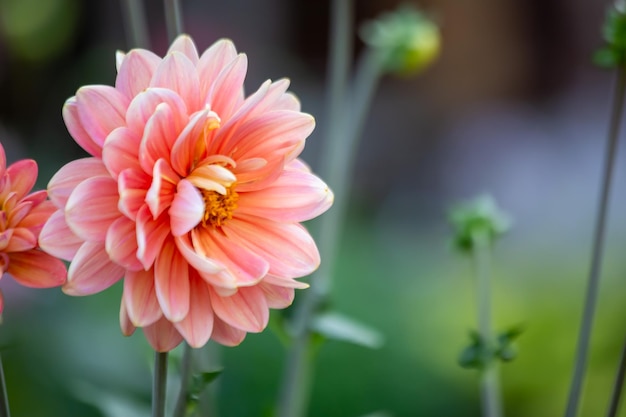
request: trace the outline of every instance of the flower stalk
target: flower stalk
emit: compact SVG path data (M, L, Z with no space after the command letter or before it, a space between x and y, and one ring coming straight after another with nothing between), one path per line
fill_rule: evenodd
M183 33L183 28L182 15L181 8L179 0L164 0L165 12L166 24L168 36L170 42L174 41L179 34Z
M130 47L149 48L150 44L146 22L144 8L141 0L124 0L122 3L122 12L127 41Z
M168 352L155 352L154 373L152 392L152 417L164 417L165 413L166 383L167 377L167 370Z
M616 417L618 412L625 379L626 379L626 339L622 349L615 380L611 396L607 413L607 417Z
M0 359L0 417L10 417L10 412L8 399L5 380L1 356Z
M174 413L174 417L185 417L187 408L187 394L192 367L192 352L188 343L184 343L184 349L181 364L180 376L181 382Z

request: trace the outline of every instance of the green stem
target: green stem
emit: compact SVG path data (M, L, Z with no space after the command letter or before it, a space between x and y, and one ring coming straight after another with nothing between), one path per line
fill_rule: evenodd
M604 170L602 182L602 187L595 227L591 265L589 273L584 310L579 335L574 371L571 384L565 417L574 417L578 416L578 410L586 368L590 340L596 305L604 246L604 239L610 192L617 149L617 145L626 89L626 69L619 67L617 72L608 137L608 144L605 157Z
M191 347L186 343L184 343L184 348L181 365L181 382L180 389L175 408L174 417L185 417L187 409L187 399L190 375L192 367L192 356Z
M502 416L501 394L498 363L493 355L495 340L492 324L492 318L491 305L492 301L490 248L489 237L486 233L474 232L472 236L473 246L473 253L477 283L477 291L476 295L478 314L478 329L483 345L483 362L485 366L481 373L481 403L484 417L498 417Z
M149 39L145 17L145 12L143 7L142 0L122 0L122 12L127 41L130 47L144 48L149 49Z
M607 417L616 417L618 412L625 379L626 375L626 339L625 341L622 350L615 380L611 397L607 414Z
M165 0L164 7L165 5L165 10L166 24L168 36L171 43L177 36L183 32L182 14L179 0Z
M152 417L164 417L166 390L167 368L168 352L155 352L155 363L154 376L152 390Z
M10 417L9 405L4 374L1 356L0 358L0 417Z

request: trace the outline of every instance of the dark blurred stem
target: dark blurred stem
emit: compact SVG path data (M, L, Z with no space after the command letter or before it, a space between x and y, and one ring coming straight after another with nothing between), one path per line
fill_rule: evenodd
M166 394L167 364L168 356L168 352L155 352L155 364L152 392L152 417L164 417L165 402Z
M623 346L616 376L611 397L607 414L607 417L616 417L618 412L626 374L626 339Z
M180 4L180 0L164 0L167 31L170 42L174 41L177 36L183 32L182 15Z
M7 394L3 368L2 363L1 356L0 358L0 417L10 417L9 403Z
M601 193L595 227L591 264L588 279L584 310L580 329L573 375L569 395L565 417L574 417L578 416L578 410L586 368L589 345L596 306L604 244L604 239L612 178L617 150L617 145L626 89L626 73L624 68L620 67L617 71L608 138L608 143L605 158Z
M191 347L186 343L184 343L184 348L181 365L180 374L181 382L180 389L175 408L174 417L185 417L187 409L187 399L190 375L192 367L192 356Z
M149 38L146 24L144 7L143 6L142 0L122 0L122 11L124 23L127 42L130 48L142 48L149 49Z
M486 417L498 417L502 416L501 394L498 361L493 356L495 340L492 324L492 315L491 306L492 302L490 244L487 233L475 232L472 235L475 270L477 289L476 295L478 314L478 329L483 345L483 362L485 366L481 373L481 393L482 415Z

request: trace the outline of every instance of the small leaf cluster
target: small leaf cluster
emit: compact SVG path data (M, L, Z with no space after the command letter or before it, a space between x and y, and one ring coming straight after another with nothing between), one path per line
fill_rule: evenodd
M499 360L505 362L510 362L518 355L513 342L522 334L523 330L522 326L514 326L498 335L494 344L487 343L481 335L475 331L470 331L470 336L471 342L461 353L458 361L460 366L464 368L482 370L489 366L495 360Z
M618 4L609 8L606 15L606 19L602 31L605 45L594 54L594 62L601 67L611 68L626 65L626 9Z

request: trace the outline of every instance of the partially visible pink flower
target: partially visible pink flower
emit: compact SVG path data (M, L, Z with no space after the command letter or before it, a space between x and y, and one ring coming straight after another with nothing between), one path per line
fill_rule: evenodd
M8 273L20 284L28 287L45 288L59 286L66 282L66 269L63 262L43 252L38 246L38 239L44 224L55 210L54 206L50 201L46 200L47 194L45 190L29 193L37 180L38 168L35 160L23 160L16 162L7 168L4 147L0 144L0 265L2 274ZM0 294L0 315L4 305L2 294Z
M299 101L287 91L289 81L265 82L257 91L245 99L243 86L248 60L227 40L218 41L200 56L189 36L180 36L162 59L148 50L137 49L118 55L115 87L96 85L82 87L66 102L63 113L68 130L78 144L93 156L68 163L52 179L48 188L51 200L58 208L41 232L40 245L58 257L71 261L65 292L71 295L86 295L100 292L124 277L120 318L123 334L130 334L139 326L157 351L170 351L184 339L193 347L203 346L210 338L224 345L238 345L248 332L260 332L267 326L270 308L284 308L292 303L295 288L307 287L296 279L314 272L320 261L315 243L301 223L328 210L334 197L328 187L297 158L314 126L314 118L300 111Z

